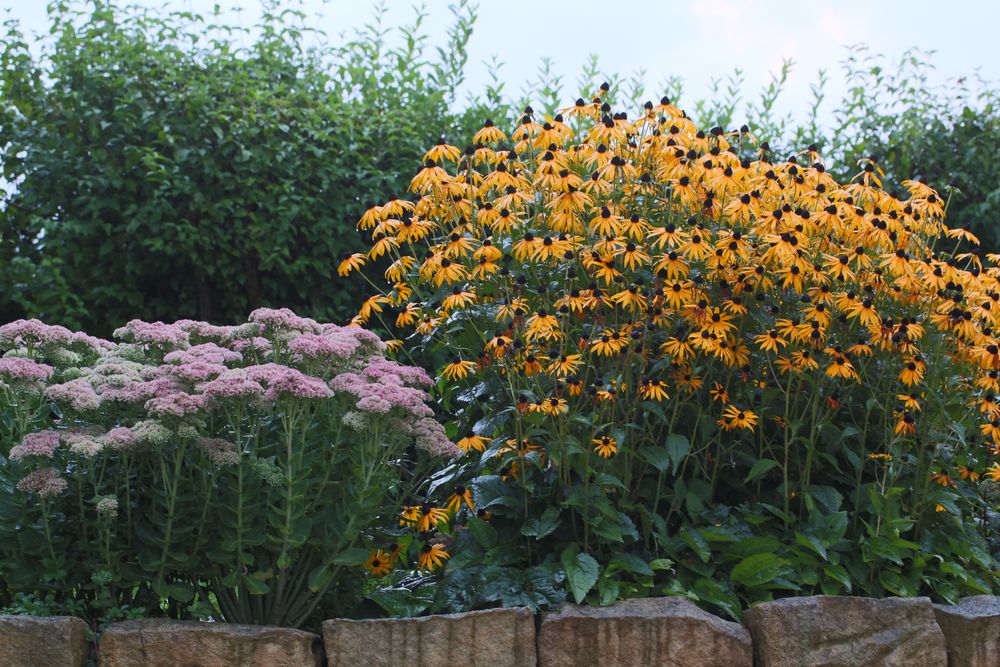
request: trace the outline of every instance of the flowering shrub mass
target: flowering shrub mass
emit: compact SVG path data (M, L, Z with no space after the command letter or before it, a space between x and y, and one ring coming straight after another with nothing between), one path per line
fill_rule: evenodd
M863 159L852 182L836 183L813 146L783 160L756 145L749 129L701 131L666 97L631 118L604 103L605 85L595 98L542 118L529 107L511 134L487 122L464 151L442 140L428 151L411 185L412 197L372 207L358 225L372 234L371 250L342 259L340 275L377 263L389 287L366 300L354 323L380 327L439 364L438 381L459 433L465 465L448 469L441 480L469 478L479 516L463 509L441 600L451 608L546 600L557 587L598 602L654 593L685 594L736 616L746 603L796 592L956 596L997 589L994 482L1000 481L1000 340L1000 267L975 252L976 237L943 224L946 202L926 184L908 180L904 196L882 190L878 165Z
M318 614L348 613L360 595L362 566L373 552L381 554L380 572L400 561L435 569L448 559L442 545L425 543L435 525L421 526L422 540L414 542L410 524L399 525L398 509L426 460L456 457L460 452L433 418L427 391L432 382L424 371L388 360L379 337L361 328L321 324L288 311L260 309L243 325L226 328L189 320L169 324L132 321L115 332L116 344L31 320L0 325L0 433L4 460L0 498L0 579L5 603L16 593L44 596L95 619L111 609L140 608L149 615L210 616L236 622L302 625ZM436 562L426 562L425 550L439 552Z

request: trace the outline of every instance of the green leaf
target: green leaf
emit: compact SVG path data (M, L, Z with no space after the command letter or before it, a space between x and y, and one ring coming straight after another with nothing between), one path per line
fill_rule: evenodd
M670 434L666 439L665 446L672 463L672 474L676 475L679 468L683 460L688 454L690 450L690 444L688 440L684 435L678 434Z
M652 576L654 572L651 566L644 560L635 554L625 553L617 553L610 561L609 566L615 566L624 571L639 575Z
M522 535L539 539L543 538L555 531L559 525L559 520L560 508L556 507L548 507L540 517L530 519L522 525L521 530Z
M368 596L393 617L408 618L419 616L429 608L434 599L434 588L430 586L420 586L415 589L401 588L384 589L372 592Z
M330 578L330 572L327 565L324 564L313 568L308 577L307 584L309 591L315 593L322 589L326 585Z
M571 562L566 572L567 580L571 593L578 604L583 602L587 594L597 582L600 568L596 560L587 553L579 553Z
M744 481L744 482L748 483L763 475L775 467L779 466L778 462L774 460L765 458L758 461L752 466Z
M329 562L333 564L351 566L359 566L365 562L369 556L369 550L362 548L352 548L342 552L334 557Z
M474 516L469 518L468 523L469 532L472 534L478 544L484 549L489 549L493 547L497 544L497 536L496 529L488 522Z
M598 584L599 604L603 606L609 605L616 601L620 594L620 586L618 581L612 578L602 577Z
M759 553L747 557L735 566L731 573L732 580L748 588L754 588L772 581L781 575L788 562L772 553Z
M679 530L678 535L695 553L702 561L707 563L711 556L711 550L707 541L703 538L701 534L685 525Z
M669 452L666 447L656 446L643 447L640 451L641 458L646 462L662 473L666 472L670 467L671 461L671 457Z
M881 569L879 572L879 580L885 588L885 589L894 594L903 597L911 597L917 595L917 587L898 573L887 569Z
M810 534L806 534L801 532L796 532L795 537L796 543L806 547L813 551L823 559L824 561L828 559L826 549L822 542L816 537Z

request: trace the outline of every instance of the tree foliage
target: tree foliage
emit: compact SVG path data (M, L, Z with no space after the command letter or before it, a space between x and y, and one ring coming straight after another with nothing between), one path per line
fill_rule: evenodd
M403 190L414 155L460 120L448 111L463 74L464 49L475 13L466 5L457 6L449 39L436 56L428 55L418 16L414 26L401 28L401 46L390 49L380 10L371 24L342 44L331 44L304 28L304 15L274 7L264 14L245 48L230 25L206 29L202 18L185 14L155 15L99 2L87 13L62 4L51 8L53 40L37 59L15 24L8 24L0 55L0 165L9 189L0 210L4 238L2 306L8 317L20 312L106 333L107 323L134 318L232 320L263 304L291 305L318 317L338 319L352 307L353 293L330 287L338 256L360 244L353 226L374 192ZM381 123L359 122L375 115Z

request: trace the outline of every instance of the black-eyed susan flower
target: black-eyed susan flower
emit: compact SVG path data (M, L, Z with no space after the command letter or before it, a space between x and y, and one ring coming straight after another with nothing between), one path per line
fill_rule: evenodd
M487 437L470 433L457 441L455 444L463 453L467 453L471 451L481 452L485 450L491 440Z
M458 484L454 489L447 501L447 509L453 513L457 513L460 508L463 504L468 507L471 512L475 512L475 507L472 496L472 491L464 486Z
M450 555L444 546L438 543L433 544L427 543L421 549L418 559L418 566L420 570L431 572L441 569L450 557Z
M360 268L366 263L366 255L362 253L354 253L347 256L338 266L338 275L343 277Z
M363 565L373 576L378 577L386 576L392 571L394 562L392 558L380 549L371 552L368 558Z
M447 379L452 380L458 380L466 377L477 369L477 365L474 361L464 360L457 356L441 370L441 375Z
M614 437L606 436L602 436L597 438L592 439L591 443L594 447L595 452L602 458L609 458L618 452L618 444Z
M667 390L667 385L661 380L646 379L640 383L639 390L641 397L646 400L661 401L668 400L669 396Z
M726 431L731 431L737 429L741 429L753 431L758 421L757 415L753 412L749 410L743 410L734 405L728 405L723 411L722 416L718 421L719 426Z
M428 532L442 524L446 523L450 518L449 513L446 509L434 507L428 503L423 503L419 508L419 514L415 523L417 530L422 533Z

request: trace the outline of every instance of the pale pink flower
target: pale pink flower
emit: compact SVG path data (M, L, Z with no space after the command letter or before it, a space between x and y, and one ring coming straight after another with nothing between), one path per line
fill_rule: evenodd
M254 336L247 338L236 338L232 339L231 346L234 350L247 355L255 352L263 355L272 351L273 345L268 339L258 336Z
M29 456L34 456L50 458L60 444L60 435L54 429L26 434L20 444L13 447L10 451L8 458L12 461L18 461Z
M233 465L239 462L240 456L234 443L220 438L202 438L198 440L198 444L212 463L219 466L228 465Z
M8 380L29 381L39 381L47 379L52 375L54 369L50 365L39 363L30 358L13 356L9 357L0 358L0 378L4 378Z
M148 323L134 318L124 326L114 331L114 337L127 342L167 349L186 349L189 345L189 334L184 330L176 325L159 322Z
M177 350L167 353L164 357L164 362L170 364L191 364L199 362L220 365L242 361L242 355L238 352L220 346L214 343L203 343L184 350Z
M207 405L207 397L199 395L193 395L185 393L174 393L169 395L155 397L146 402L144 407L152 416L159 417L171 416L179 418L195 414L205 409Z
M87 379L79 378L60 384L50 385L45 390L44 394L49 399L67 405L75 411L80 412L95 410L100 407L102 400Z
M279 364L270 363L261 365L250 366L245 369L249 378L258 382L265 386L264 399L271 401L276 400L285 394L306 399L320 399L329 397L331 393L328 387L321 379L306 375L299 370Z
M364 370L364 375L374 381L382 381L391 376L395 376L405 385L419 387L429 387L434 385L433 381L427 373L419 367L403 365L395 361L379 357L371 358Z
M30 472L17 483L17 489L23 491L36 494L44 498L54 497L64 492L68 486L66 480L61 477L56 469L50 467L37 470Z
M310 333L300 335L288 342L288 350L304 359L331 358L340 361L348 360L357 353L361 346L357 339L349 335L344 335L338 332L319 334Z
M215 379L204 384L199 387L203 394L217 400L221 399L236 398L250 399L261 397L264 393L264 388L258 381L251 379L245 369L230 369Z
M458 457L461 453L457 446L449 440L442 425L433 418L424 418L417 421L410 426L417 447L434 456L453 458Z
M100 437L101 440L106 447L113 450L120 450L127 449L136 443L136 437L130 428L120 426L112 429Z
M315 320L298 316L288 308L275 309L265 308L260 308L250 313L249 321L262 325L265 329L275 332L291 332L322 333L322 328Z
M232 334L234 327L230 326L218 326L205 322L185 319L174 322L174 326L186 332L192 337L198 338L211 341L222 341Z
M73 342L73 333L64 327L56 325L48 325L36 319L19 320L0 326L0 344L7 346L22 347L37 347L48 344L57 344L68 345Z
M163 368L179 378L192 382L198 381L203 382L216 377L227 370L227 366L217 363L213 363L206 361L197 360L180 364L175 366L166 364Z

